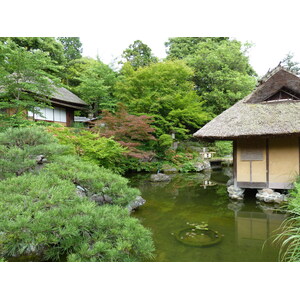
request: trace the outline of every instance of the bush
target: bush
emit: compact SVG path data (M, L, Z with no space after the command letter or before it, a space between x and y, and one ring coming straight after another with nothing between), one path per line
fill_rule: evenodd
M72 150L71 150L70 154L76 154L82 158L83 160L88 161L120 173L123 171L119 166L124 159L123 155L127 150L111 138L99 137L99 135L95 134L83 129L84 130L62 127L59 128L55 127L48 127L47 130L51 133L58 139L61 144L70 146Z
M233 151L232 142L230 141L216 141L215 144L214 148L217 157L223 157L227 156L232 155Z
M81 159L73 156L62 156L56 158L55 162L48 165L43 169L42 173L46 173L50 176L57 176L62 180L67 180L83 187L88 190L90 194L105 194L112 197L114 204L125 206L135 199L140 193L140 191L136 189L128 187L128 180L120 175L115 174L111 171L99 166L82 161Z
M36 165L36 156L42 154L46 156L49 161L55 155L66 153L68 151L68 147L59 145L54 137L49 134L47 134L43 128L31 127L33 128L10 128L0 134L0 180L10 177L23 174L26 171L34 169Z
M288 204L282 207L288 215L286 219L281 226L282 231L276 237L275 241L280 242L281 246L280 257L282 261L295 262L300 262L300 177L294 184L294 189L289 191Z
M69 152L73 152L71 148L58 144L56 139L43 128L33 128L9 129L0 135L0 164L2 180L0 184L0 257L6 259L40 260L95 261L134 261L152 258L153 244L150 231L144 228L137 219L131 218L125 206L139 195L139 190L128 187L126 179L106 169L82 160L78 156L60 155ZM114 205L106 205L100 206L87 197L93 194L104 194L110 196ZM34 172L24 172L35 169L36 163L35 158L36 154L45 154L49 162ZM78 196L76 188L76 184L88 189L88 196Z
M141 225L138 220L129 216L127 210L118 206L100 206L84 197L78 197L73 182L46 172L39 175L27 174L0 182L0 194L2 195L0 203L0 256L6 258L23 255L31 255L36 252L42 260L95 261L132 261L149 259L153 250L153 245L150 232Z

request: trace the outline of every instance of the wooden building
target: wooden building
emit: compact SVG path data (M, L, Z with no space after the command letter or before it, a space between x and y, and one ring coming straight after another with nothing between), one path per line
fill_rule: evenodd
M66 126L70 126L74 121L74 110L83 110L87 108L87 103L71 92L65 88L61 87L57 87L54 92L49 98L52 108L49 107L43 108L36 107L35 110L40 112L39 114L28 111L28 117L37 120L43 120L43 121L59 123Z
M300 78L291 72L286 70L282 67L278 66L261 79L256 89L249 95L225 111L208 123L193 135L198 138L212 140L233 140L233 148L234 182L235 187L262 189L260 188L283 189L290 189L295 179L299 174L300 168Z

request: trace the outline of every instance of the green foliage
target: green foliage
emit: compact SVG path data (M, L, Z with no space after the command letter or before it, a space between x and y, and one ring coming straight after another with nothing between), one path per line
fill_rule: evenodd
M123 154L126 152L126 149L116 142L111 138L100 137L99 135L83 129L82 130L73 128L61 127L48 127L48 131L52 133L59 141L61 144L70 146L70 154L75 154L81 157L83 160L88 161L112 170L116 172L122 172L122 170L119 166L120 162L122 162L124 158Z
M83 57L81 58L72 60L67 63L65 67L64 74L63 83L70 87L71 89L78 86L81 82L79 78L81 74L85 72L90 68L96 64L97 64L97 60L87 57Z
M104 168L82 161L78 156L65 156L66 147L58 144L55 138L41 127L31 127L27 128L11 128L0 134L0 173L3 179L0 183L0 257L6 260L15 260L18 256L22 260L33 259L56 261L60 260L75 261L137 261L151 258L154 249L150 231L144 228L137 219L130 217L128 211L125 207L139 195L139 190L128 187L126 179ZM36 164L35 157L38 153L47 156L48 163L32 172L12 174L21 168L33 169ZM100 206L88 198L93 194L107 195L112 198L112 205L106 205ZM79 185L87 190L86 196L77 194L76 185ZM9 169L9 173L5 169L5 163L10 163L15 170Z
M1 230L0 241L0 256L7 258L12 256L29 255L37 252L42 260L95 261L133 261L150 258L153 250L153 245L149 231L142 227L137 219L129 217L128 212L123 208L116 206L100 206L84 197L80 197L76 195L74 183L51 174L43 173L39 175L28 174L0 182L0 192L2 196L0 203L0 226Z
M275 242L279 242L281 246L280 257L282 261L293 262L300 262L300 178L298 178L294 184L294 189L289 191L288 203L282 207L287 216L286 220L282 223L280 233L276 237Z
M186 65L183 61L169 61L149 65L135 71L128 66L120 77L116 85L116 96L128 106L130 112L138 114L147 114L154 117L154 125L156 128L156 135L169 134L173 131L177 132L179 137L183 138L188 131L193 132L210 119L210 115L203 110L203 103L196 94L193 83L189 80L193 77L193 70Z
M11 37L7 38L0 38L0 41L4 42L8 42L12 41L20 47L24 48L24 49L33 53L37 50L44 52L44 53L49 55L52 61L56 64L64 64L65 60L63 48L62 44L59 42L53 37Z
M66 60L69 61L76 59L80 59L82 57L81 52L82 54L82 44L79 37L59 37L58 40L62 43Z
M21 47L10 41L9 42L0 44L0 51L3 59L0 60L0 87L1 85L0 96L1 100L0 105L0 110L10 110L12 115L13 114L19 115L27 110L34 111L35 106L45 107L50 104L46 97L54 92L54 82L49 80L49 70L55 70L55 66L48 54L38 50L31 52Z
M80 158L72 156L62 156L56 158L54 163L49 164L43 169L42 173L46 172L50 176L57 176L63 180L67 180L83 187L89 191L90 195L95 194L105 194L112 197L114 204L125 206L136 198L140 194L138 190L127 187L128 180L127 179L104 168L81 160ZM61 166L68 166L65 168Z
M116 73L107 65L103 63L98 59L98 60L91 64L89 68L82 72L77 78L80 83L76 90L78 92L82 99L86 101L89 105L89 112L95 116L99 115L97 114L104 109L113 110L116 105L116 100L113 96L113 87L116 81Z
M208 42L212 41L216 43L226 40L228 40L228 37L176 37L172 38L169 38L168 42L164 43L167 48L166 52L168 53L167 59L182 59L188 56L195 54L199 45L199 44Z
M0 134L0 180L22 174L27 171L32 170L36 167L36 156L43 154L50 161L54 155L66 153L67 147L58 144L54 138L54 137L47 133L41 128L11 128Z
M151 63L155 63L159 60L152 54L152 50L145 44L141 41L140 40L136 40L133 44L129 45L129 47L123 51L122 57L125 59L125 62L129 62L135 71L136 70L140 67L144 67L150 65Z
M217 115L251 92L255 86L256 82L254 69L250 66L246 53L249 45L243 45L239 42L235 40L230 40L227 38L172 38L167 44L169 47L169 59L179 58L184 60L195 72L193 79L198 94L205 102L205 107L211 112Z
M211 146L211 150L213 150L216 152L215 156L219 157L232 156L233 150L232 142L230 141L215 141L214 145L216 146L212 147Z
M293 61L294 57L294 54L290 52L283 58L282 62L282 66L286 68L288 70L296 74L296 75L300 75L300 71L299 62Z
M250 65L249 66L248 58L241 49L241 43L235 40L232 41L227 40L217 43L213 41L199 44L195 54L187 57L186 60L189 66L193 67L195 70L195 75L194 80L198 92L206 102L207 107L214 113L218 114L232 105L238 100L250 93L255 86L256 80L254 76L255 73Z
M172 146L173 142L173 139L171 135L169 134L163 134L159 137L158 142L159 146L162 151L164 151L168 149Z

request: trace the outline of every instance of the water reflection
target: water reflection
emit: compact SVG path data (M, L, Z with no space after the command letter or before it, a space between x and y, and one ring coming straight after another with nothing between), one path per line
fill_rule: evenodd
M226 184L232 174L231 169L225 168L225 174L221 171L187 174L172 174L171 182L155 183L149 182L150 174L133 175L129 177L132 186L138 187L142 193L142 197L146 199L146 204L135 212L134 216L140 219L143 225L151 229L156 247L156 261L278 261L278 250L272 242L272 237L284 219L285 215L277 213L274 207L261 205L252 195L241 202L231 202L228 197ZM198 224L204 221L212 229L225 235L221 243L212 247L204 248L190 247L179 243L172 234L185 228L188 222Z
M237 211L235 215L236 237L238 245L248 245L250 244L263 245L265 241L268 243L272 243L273 239L285 218L287 216L284 214L280 214L276 213L272 214L266 214L262 212ZM259 241L262 243L257 243Z

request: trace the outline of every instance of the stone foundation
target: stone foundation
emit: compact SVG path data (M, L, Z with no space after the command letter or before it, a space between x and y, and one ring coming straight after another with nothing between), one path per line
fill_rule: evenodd
M228 185L227 191L229 195L230 198L234 200L242 200L244 197L244 191L246 190L238 187L233 186L235 185L230 185L229 187Z
M286 195L280 193L268 188L265 189L259 190L257 191L256 197L257 199L266 203L277 203L279 204L283 202L287 201L287 199Z

